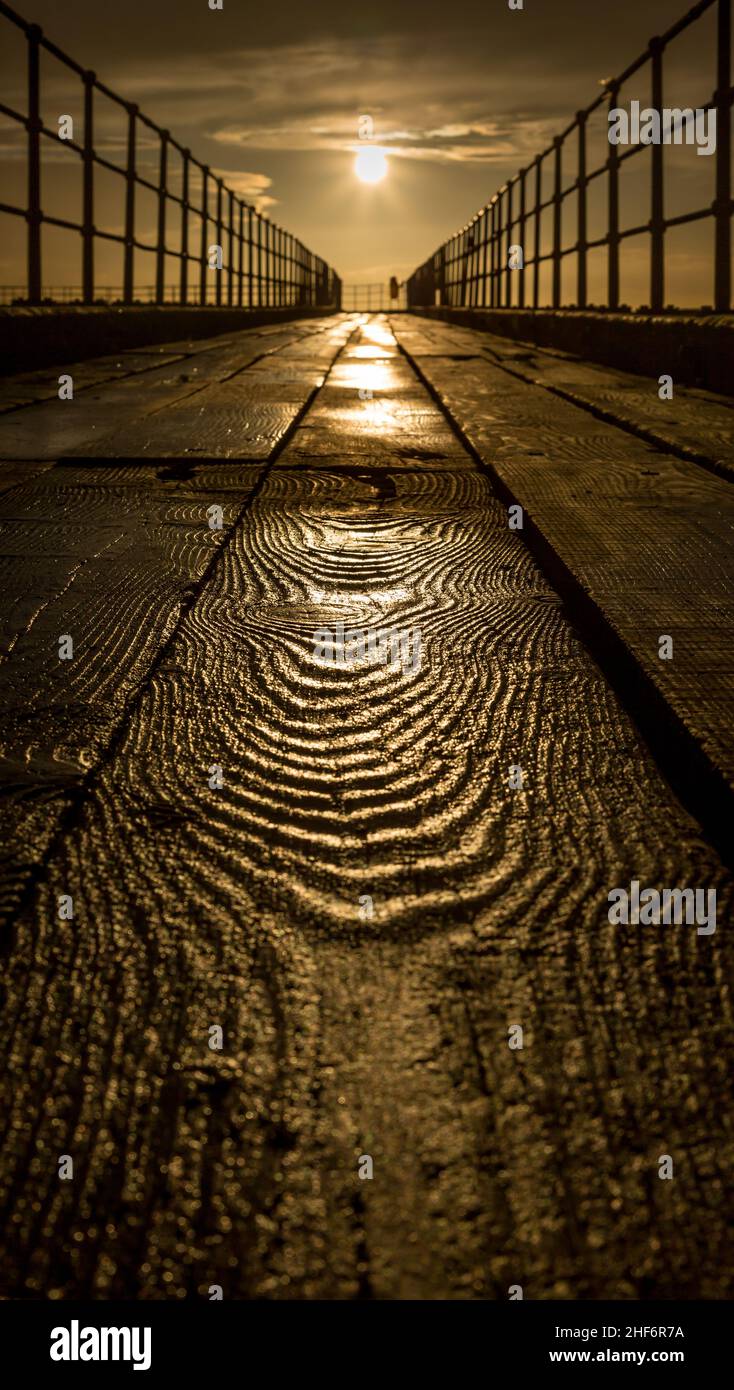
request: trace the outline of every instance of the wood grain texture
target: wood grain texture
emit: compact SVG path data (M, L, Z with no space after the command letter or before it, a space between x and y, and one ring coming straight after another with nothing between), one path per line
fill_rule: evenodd
M111 381L119 381L130 375L137 375L159 367L185 362L190 354L138 350L72 364L63 364L43 370L15 374L10 377L0 378L0 412L15 410L47 400L57 399L58 376L65 372L73 376L76 392L90 390Z
M242 347L235 343L230 351L226 373L220 369L219 377L184 398L163 403L139 425L123 415L117 429L74 453L79 457L107 457L121 463L149 458L218 460L222 459L265 460L282 441L295 421L310 391L319 386L334 356L335 342L342 342L352 320L348 319L336 329L333 323L304 329L299 326L288 335L269 333L265 357L261 344L259 356L267 374L260 373L253 383L247 370L257 359L242 353ZM272 379L272 357L277 356L277 371L292 371L292 377L284 383Z
M622 425L635 435L694 462L701 462L730 481L734 481L734 399L700 389L683 387L674 383L673 400L661 400L659 396L659 375L671 374L666 363L660 361L658 377L645 378L613 369L582 362L568 355L513 343L488 334L483 349L489 358L509 368L520 377L552 391L572 403L595 412L612 424Z
M12 914L90 771L103 758L130 700L171 635L195 589L261 477L266 458L283 433L283 426L265 436L257 451L263 462L208 466L194 460L159 457L155 464L98 463L93 457L57 464L0 464L0 570L5 597L0 624L0 689L5 715L0 754L5 834L0 860L0 912ZM198 359L206 381L231 378L220 390L236 393L253 354L251 331L241 344L205 345ZM318 335L313 355L323 366L349 331L348 325L306 323L255 344L272 361L291 344ZM99 420L122 419L133 436L141 404L137 380L128 373L100 393ZM29 448L39 444L40 417L64 412L77 404L54 401L22 413ZM312 391L310 366L297 387L298 356L289 365L296 376L282 417L290 423ZM147 373L147 399L161 405L169 386L158 370ZM73 661L59 660L59 638L66 633L74 639ZM243 425L233 453L246 460L250 442ZM221 506L222 530L211 529L209 507ZM189 368L188 378L199 398L207 393ZM242 425L241 411L232 426ZM267 419L268 405L258 408Z
M617 636L651 684L730 790L734 785L734 494L726 481L628 435L534 385L521 382L480 356L461 361L440 353L442 327L407 318L397 327L397 334L481 457L488 463ZM659 635L673 636L673 661L659 659ZM443 346L454 349L458 333L479 341L483 335L451 328Z
M397 393L408 369L380 318L344 348L310 414L239 519L165 653L135 693L111 756L98 764L16 923L8 952L2 1045L8 1088L0 1194L7 1236L2 1290L45 1296L206 1297L213 1282L229 1297L504 1298L520 1282L527 1298L731 1297L734 1279L728 1244L732 1182L731 880L669 789L480 469L467 453L438 467L393 466L394 439L377 417L362 426L372 452L305 458L309 439L349 416L362 362L378 362ZM607 919L607 893L637 877L644 883L716 887L721 929L704 939L691 928L612 928ZM337 623L421 628L422 666L411 673L375 664L338 669L315 662L314 630ZM429 437L444 422L413 376L411 393ZM57 1182L58 1153L74 1155L75 1181ZM74 894L74 923L57 921L58 894ZM675 1182L658 1180L659 1154L674 1156ZM508 1049L509 1025L524 1026L524 1050ZM361 1154L374 1158L374 1181L357 1178ZM525 768L524 790L509 790L509 767ZM223 1027L223 1050L208 1048L211 1026ZM209 787L212 764L222 765L222 788ZM373 917L359 915L363 895L373 898Z
M329 361L328 336L335 326L329 319L283 325L276 334L248 330L213 341L206 340L186 355L169 352L162 363L144 372L122 370L117 378L88 382L93 375L90 363L82 364L81 390L75 388L74 400L58 400L58 374L40 373L55 389L24 409L15 409L0 416L0 460L56 460L65 456L87 455L119 458L119 448L128 437L147 455L157 452L150 440L158 432L162 439L161 456L170 456L171 425L165 407L191 410L181 436L189 438L192 427L201 433L199 396L286 348L314 340L310 352L313 362ZM288 364L297 373L302 359L296 355ZM267 456L267 439L256 456ZM137 350L132 354L134 366L141 356ZM125 353L115 360L125 362Z

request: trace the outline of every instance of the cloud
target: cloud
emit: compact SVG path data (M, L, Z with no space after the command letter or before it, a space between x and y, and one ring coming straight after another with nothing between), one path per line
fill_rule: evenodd
M155 50L110 62L104 76L109 85L132 101L201 158L207 158L207 141L236 151L349 151L357 141L360 114L373 117L375 141L400 156L439 162L492 163L533 152L555 132L557 110L566 105L564 75L541 66L535 74L529 56L522 91L534 91L533 105L518 111L518 80L510 68L495 67L490 80L482 50L449 53L459 36L424 47L394 36L368 39L327 38L244 49L235 46L217 53L178 53L174 64L163 67ZM104 103L98 111L96 133L100 146L124 152L125 135L118 111ZM45 91L50 106L63 102L64 77L54 69L46 80ZM157 136L140 126L140 151L155 154Z
M215 142L233 148L288 151L353 150L358 141L360 115L372 116L375 142L394 155L442 163L461 161L488 164L529 157L552 138L555 128L548 96L538 100L536 109L517 111L516 86L507 79L503 87L496 80L490 97L482 67L463 66L460 79L437 51L424 52L407 67L394 45L378 40L357 44L343 40L263 50L251 55L248 76L250 95L245 120L208 121L208 134Z
M216 178L221 178L229 189L248 203L255 207L258 212L263 212L269 207L276 206L279 200L266 191L272 187L272 179L267 175L260 173L240 171L227 168L214 168L212 171Z

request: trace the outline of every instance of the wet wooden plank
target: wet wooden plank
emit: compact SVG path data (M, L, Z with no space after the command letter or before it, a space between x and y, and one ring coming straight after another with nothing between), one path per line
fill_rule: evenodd
M0 748L0 778L5 798L5 834L0 871L0 895L4 912L13 911L90 769L104 756L130 700L175 629L182 612L261 477L268 455L311 392L312 359L325 370L349 324L338 325L336 343L333 319L321 329L290 324L288 336L268 334L266 363L279 361L280 354L307 337L317 339L312 352L286 360L293 377L286 406L257 405L257 389L242 387L252 352L263 353L262 338L253 349L248 333L240 347L230 337L201 354L206 381L231 380L201 389L189 366L185 388L199 399L217 391L253 402L253 419L266 422L256 451L261 463L239 462L248 455L244 406L234 413L238 440L213 465L160 453L151 463L126 463L121 441L108 459L72 458L52 467L49 461L0 463L0 573L5 580L0 626L1 651L0 692L7 718ZM143 380L119 380L88 396L101 421L122 420L121 440L133 435L144 401L159 409L172 392L178 397L183 386L167 377L168 362ZM41 444L41 417L64 415L67 403L53 402L5 418L7 422L24 416L27 448ZM74 639L73 661L59 660L59 638L66 633ZM47 453L58 453L60 434L54 423ZM218 507L221 529L212 529L210 507ZM206 429L216 432L217 411L214 405ZM278 430L270 424L277 409Z
M0 457L7 460L56 460L64 454L83 447L87 442L106 435L119 423L152 413L168 403L186 399L201 389L200 384L186 372L180 372L177 364L173 369L166 367L156 369L131 383L129 379L105 385L98 390L67 401L55 399L32 405L22 410L5 413L0 419Z
M99 459L89 457L63 459L54 464L44 464L43 469L54 468L54 479L62 483L90 488L95 486L138 489L149 486L156 488L162 483L166 485L161 494L175 500L183 500L191 494L233 492L240 496L254 486L262 471L262 463L257 461L231 462L225 460L214 463L204 462L196 459L137 461L123 464L114 459ZM3 465L0 471L0 488L5 469L15 465Z
M73 451L75 457L111 458L122 464L145 459L266 460L289 431L312 390L322 381L337 349L342 346L351 331L350 320L338 321L317 332L289 337L270 335L268 353L254 382L247 368L252 364L247 354L237 359L242 369L183 398L164 403L139 423L122 412L117 428L105 433L103 438ZM271 366L279 372L288 369L294 374L287 383L272 379ZM266 389L261 393L258 384L261 380Z
M329 361L328 335L334 331L334 320L283 325L277 334L264 335L248 330L206 344L183 360L170 353L163 364L143 373L123 371L118 379L107 380L75 394L73 400L60 401L57 395L21 410L8 411L0 419L0 458L10 460L45 460L89 452L102 456L116 457L127 433L139 443L133 432L136 427L143 430L143 443L147 437L146 427L155 431L158 412L172 406L190 407L198 413L200 392L235 377L263 359L266 374L270 358L294 344L299 349L305 341L314 343L306 352L315 361ZM300 358L296 356L289 365L297 373ZM131 356L136 362L141 354L135 349ZM125 363L126 353L115 359ZM92 372L91 364L86 364L87 373Z
M16 374L0 379L0 413L58 397L58 377L62 372L73 376L76 394L113 381L122 380L127 376L141 374L160 366L168 366L187 360L187 353L128 351L120 355L113 355L43 370Z
M388 348L381 339L367 355L360 344L346 346L303 425L280 457L279 467L295 467L349 459L370 468L390 467L465 467L468 457L453 432L425 396L416 393L416 378L401 358L394 342Z
M323 319L313 319L240 330L235 334L222 334L206 339L184 339L170 344L141 346L105 356L70 364L61 362L40 370L18 373L0 379L0 412L17 409L30 404L57 398L59 373L73 375L76 393L180 361L204 375L211 371L210 362L236 339L241 353L245 343L250 342L265 352L294 337L307 337L328 327L334 321L328 316Z
M658 377L645 377L581 360L569 354L463 327L421 320L419 328L413 318L408 332L419 337L421 356L451 357L455 361L470 361L484 357L503 366L521 379L544 388L659 447L705 465L729 480L734 480L734 399L700 389L673 385L673 400L661 400L659 379L668 369L661 361Z
M722 926L731 910L732 881L674 797L474 460L442 470L384 468L378 478L357 454L313 468L273 467L152 676L141 686L111 758L97 768L17 925L7 971L12 1024L0 1037L11 1086L10 1127L0 1177L12 1232L4 1271L9 1287L36 1295L205 1297L214 1282L230 1297L502 1298L519 1282L528 1297L731 1297L726 1205L731 1183L730 933L611 927L606 894L629 881L715 886ZM338 622L421 628L422 664L409 674L376 664L335 669L314 660L314 630ZM59 1123L84 1180L84 1204L58 1200ZM58 893L74 893L74 932L58 928ZM658 1182L659 1153L674 1155L677 1182ZM510 1024L524 1027L523 1050L507 1047ZM358 1180L359 1157L373 1157L373 1181ZM510 790L509 767L525 767L523 789ZM221 1052L208 1047L212 1024L224 1030ZM212 765L222 766L222 787L210 786Z
M730 790L734 785L734 492L724 480L636 439L534 385L519 381L485 359L457 361L438 355L441 328L432 324L429 353L423 353L424 330L408 319L396 333L482 458L488 463L607 624L633 658L641 672L705 756L714 774ZM673 637L673 660L660 659L660 636ZM447 345L455 346L456 330L450 331Z
M213 388L197 394L190 403L178 401L150 416L140 425L125 422L98 442L73 451L76 458L110 458L122 464L149 459L178 459L199 458L209 460L265 460L284 437L304 404L298 401L265 403L253 398L239 397L231 390Z
M572 403L593 410L613 424L619 423L640 437L712 468L730 481L734 481L734 400L714 393L673 384L673 400L660 400L659 377L647 378L583 362L564 354L548 352L487 335L485 351L490 358L510 368L524 379L554 391ZM661 361L659 375L666 374L666 364Z
M39 481L7 491L0 507L0 568L5 578L2 629L3 666L0 670L0 696L4 707L0 776L4 805L3 869L0 873L4 911L10 910L53 836L71 792L104 754L131 694L174 629L183 607L225 535L255 479L241 480L239 495L209 487L207 493L171 498L164 483L154 481L145 488L59 483L54 469ZM207 511L212 502L221 507L223 531L210 530ZM74 640L73 660L59 659L59 639L66 633Z

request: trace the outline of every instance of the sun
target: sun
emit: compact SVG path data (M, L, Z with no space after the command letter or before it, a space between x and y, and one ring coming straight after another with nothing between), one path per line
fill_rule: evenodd
M388 163L384 150L375 146L368 146L357 153L354 166L355 172L360 181L370 184L376 184L384 178L388 171Z

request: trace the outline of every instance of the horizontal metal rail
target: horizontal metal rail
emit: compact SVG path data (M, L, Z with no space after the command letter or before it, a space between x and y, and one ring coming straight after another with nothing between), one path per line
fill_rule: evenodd
M390 282L370 282L366 283L342 283L342 309L354 312L374 312L395 311L406 307L406 290L404 284L398 285L396 295L391 294Z
M42 230L45 225L75 231L81 235L81 303L92 304L99 297L95 282L95 245L99 239L123 246L124 280L121 298L124 305L136 302L135 251L155 255L155 303L169 302L164 281L167 256L179 262L176 303L209 303L210 271L215 271L213 303L257 308L269 306L340 306L341 281L335 271L294 237L235 194L220 177L131 102L126 101L44 36L39 26L28 22L0 0L0 16L24 32L27 42L27 111L20 112L0 101L0 112L25 129L27 137L27 202L24 207L0 201L0 213L23 218L27 225L27 278L25 303L38 304L42 301ZM64 139L41 120L41 86L40 55L44 50L78 76L84 88L83 140ZM52 141L80 159L82 167L82 206L80 221L44 213L42 202L42 141ZM96 149L94 139L95 96L98 92L126 112L126 158L124 166L107 159ZM100 166L125 180L125 227L121 234L97 226L95 220L95 169ZM143 187L157 196L156 243L152 246L141 239L136 230L136 192ZM146 178L139 172L137 155L141 128L154 135L159 154L157 179ZM167 210L173 204L180 210L179 238L175 247L167 239ZM181 161L181 192L169 188L170 152L175 150ZM194 170L200 175L201 197L195 204L189 195Z
M576 288L570 307L587 308L587 259L589 250L607 247L607 309L620 308L620 247L624 240L647 232L650 244L650 311L661 312L665 304L665 235L668 229L709 218L714 220L712 271L714 309L726 313L731 307L731 219L734 208L731 193L731 111L734 92L731 83L731 0L701 0L663 35L652 38L647 48L621 75L605 83L605 91L575 117L550 145L498 190L481 210L417 269L408 280L409 307L440 305L480 308L513 307L513 276L518 280L514 307L540 308L540 266L549 261L552 270L551 307L561 308L561 267L565 257L576 256ZM664 146L636 144L621 154L618 147L610 144L608 158L597 168L587 170L587 125L589 117L607 102L616 108L621 88L649 62L651 66L652 108L663 109L663 59L668 46L713 7L717 6L716 44L717 84L709 105L717 112L716 191L712 204L681 215L664 216ZM651 151L649 219L637 226L620 229L619 175L622 164L646 150ZM607 228L606 235L590 240L587 231L588 191L594 180L602 178L607 182ZM573 195L578 195L574 241L566 246L562 242L563 203ZM563 163L572 139L575 143L575 180L563 188ZM552 229L550 249L542 250L541 217L551 211ZM522 255L513 266L510 249L520 247Z

